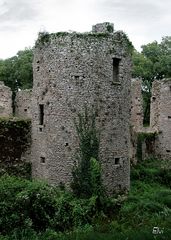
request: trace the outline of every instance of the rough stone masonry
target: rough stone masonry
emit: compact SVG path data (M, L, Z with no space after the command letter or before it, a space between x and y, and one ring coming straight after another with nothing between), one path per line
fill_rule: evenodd
M151 139L150 149L144 140L143 147L143 158L156 157L162 160L167 160L168 164L171 159L171 99L171 79L155 80L152 85L152 92L150 108L150 124L147 128L143 126L143 105L141 89L142 81L139 79L132 79L132 87L131 91L132 99L131 123L132 127L131 136L131 140L132 146L130 150L131 161L136 164L137 158L136 154L137 148L137 137L139 133L150 134L155 134L155 139Z
M31 109L32 90L30 89L25 89L27 90L22 90L17 92L16 94L15 101L15 116L21 118L27 118L25 119L30 118L30 119L32 118Z
M0 83L0 117L8 117L12 116L13 112L12 114L12 92L10 88L4 85L4 84L1 80Z
M157 157L161 159L165 159L171 161L171 79L162 79L164 80L157 81L157 80L153 82L152 89L151 106L150 125L153 130L157 132L157 134L155 146L155 153Z
M113 32L113 24L109 23L103 23L93 26L93 31L88 33L64 32L60 32L52 34L44 33L40 34L35 47L34 54L34 61L33 65L34 79L32 97L32 155L33 177L47 180L53 184L58 184L63 183L69 186L72 176L72 169L79 146L78 138L73 120L78 117L78 114L84 112L84 106L98 108L96 125L100 132L100 151L99 156L102 166L102 175L104 185L108 192L112 193L116 190L125 190L129 189L130 181L130 167L129 158L130 136L130 82L131 78L130 73L131 66L130 53L132 46L127 37L122 31Z

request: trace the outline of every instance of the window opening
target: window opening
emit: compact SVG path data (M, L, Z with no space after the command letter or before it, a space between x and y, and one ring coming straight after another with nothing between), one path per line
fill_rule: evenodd
M119 165L120 163L120 158L115 158L115 165Z
M44 121L44 106L45 105L41 104L39 106L39 125L43 125Z
M113 58L113 81L115 82L119 82L119 67L121 59L117 58Z
M45 157L40 157L40 163L45 163Z

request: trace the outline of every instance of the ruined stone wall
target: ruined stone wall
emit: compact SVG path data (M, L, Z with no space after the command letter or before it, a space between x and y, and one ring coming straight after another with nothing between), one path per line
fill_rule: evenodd
M33 177L47 179L50 183L57 184L61 182L68 184L71 182L73 164L75 160L75 155L78 148L78 138L74 124L74 118L78 118L78 113L84 112L84 106L90 107L94 106L98 109L97 122L97 128L101 131L100 140L100 158L102 165L104 184L108 192L112 193L114 189L129 189L129 158L130 136L129 126L130 122L130 71L131 65L129 53L129 49L130 43L122 32L108 33L89 33L85 34L75 33L68 33L44 34L38 40L35 48L33 69L34 75L32 110L33 117L32 120L32 153Z
M134 126L132 131L131 140L132 145L130 153L131 159L134 164L137 160L136 149L137 149L138 135L140 134L148 137L148 141L143 141L142 152L142 159L150 157L152 155L161 159L165 159L170 160L171 158L171 101L171 79L165 79L161 80L157 80L153 82L152 87L152 93L150 109L150 127L142 127L142 122L135 118L135 114L137 110L142 107L138 105L134 102L131 113L132 114L131 119L131 123ZM132 92L132 98L135 99L134 92ZM137 83L136 87L140 88ZM153 138L149 138L150 135ZM135 89L135 87L131 89Z
M131 142L130 153L130 157L131 163L136 164L137 160L137 133L141 131L142 131L143 125L143 103L141 87L142 83L142 80L137 78L138 79L132 79L131 82Z
M20 90L22 91L18 91L16 95L15 102L15 114L17 117L24 118L30 118L31 120L32 116L31 111L32 93L32 90Z
M141 79L132 79L131 82L131 125L135 128L133 129L139 130L137 129L142 129L143 125L143 102L141 88L142 83Z
M150 125L152 129L158 131L159 127L160 108L160 104L161 98L160 100L161 94L160 96L161 92L161 81L157 81L157 80L153 82L152 87L152 93L150 109Z
M154 112L158 112L153 116L158 116L158 119L157 117L151 120L156 123L155 128L156 128L158 133L158 137L156 141L156 154L162 159L166 159L171 160L171 79L165 79L158 82L154 83L154 86L158 85L158 89L160 88L160 92L159 90L156 91L156 95L153 95L160 100L157 105L158 105L158 110L156 110L155 106L154 108L155 104L152 105L152 109L150 109Z
M4 84L1 80L0 83L0 117L7 117L12 116L12 92L10 88L4 85Z

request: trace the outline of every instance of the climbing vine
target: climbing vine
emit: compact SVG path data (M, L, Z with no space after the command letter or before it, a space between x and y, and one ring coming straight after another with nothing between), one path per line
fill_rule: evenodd
M88 110L86 106L83 115L82 113L78 114L78 121L75 120L75 125L79 140L79 149L78 160L73 170L73 180L71 184L73 191L77 196L82 197L90 197L93 195L97 195L101 193L102 186L101 179L101 168L99 158L99 145L100 141L99 132L96 127L96 111Z

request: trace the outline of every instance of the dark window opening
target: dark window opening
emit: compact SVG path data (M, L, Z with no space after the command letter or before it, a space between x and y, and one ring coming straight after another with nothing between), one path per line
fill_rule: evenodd
M150 112L151 114L150 109L151 103L150 96L149 92L144 91L142 92L143 102L143 125L146 127L150 125Z
M120 158L115 158L115 165L119 165L120 163Z
M170 153L171 151L171 150L166 150L167 153Z
M66 142L65 145L66 146L70 145Z
M45 157L40 157L40 163L45 163Z
M170 87L170 92L171 90L171 85Z
M156 97L152 97L152 100L155 101L156 99Z
M27 109L25 107L24 111L27 112Z
M171 116L168 116L168 119L171 119Z
M77 80L79 80L79 76L77 75L73 77L75 77L75 80L79 81Z
M41 104L39 106L39 125L43 125L44 121L44 106L45 105Z
M121 59L117 58L113 58L113 81L115 82L119 82L119 67Z
M40 126L39 131L42 132L42 127L41 128Z

